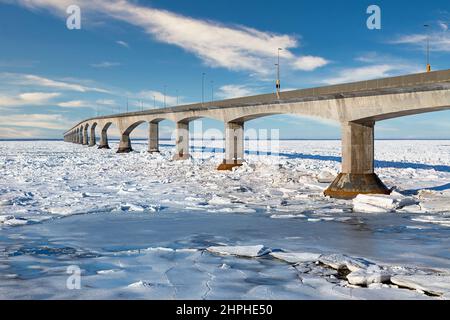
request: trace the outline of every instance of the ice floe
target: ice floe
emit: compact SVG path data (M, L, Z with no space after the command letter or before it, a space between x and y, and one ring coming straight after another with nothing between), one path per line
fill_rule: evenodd
M441 296L446 295L447 297L450 293L450 275L396 275L391 278L391 282L399 286L421 291L425 292L429 294Z
M262 245L257 245L253 246L212 246L207 248L208 252L224 255L232 255L244 257L257 257L265 255L269 253L270 249L266 248Z
M411 197L406 197L398 193L393 192L391 195L367 195L361 194L356 197L353 201L353 211L358 212L377 213L394 212L397 210L402 209L409 206L415 205L419 202Z

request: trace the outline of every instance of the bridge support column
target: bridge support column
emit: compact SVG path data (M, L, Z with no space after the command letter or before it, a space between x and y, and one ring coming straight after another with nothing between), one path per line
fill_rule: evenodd
M218 166L218 170L230 170L234 167L242 166L244 159L244 123L239 123L230 122L226 123L225 132L225 158L222 164Z
M359 194L390 194L391 191L387 188L374 172L374 122L369 122L363 124L350 122L342 124L342 171L335 180L324 193L327 196L340 199L353 199Z
M95 127L92 127L91 130L89 143L89 147L92 147L96 145L96 138L95 131Z
M133 151L131 145L131 141L128 134L121 134L121 137L118 150L117 149L117 153L129 153Z
M98 148L99 149L110 149L108 142L107 130L103 129L101 133L101 137L100 142Z
M82 139L83 137L82 142L83 145L87 145L89 144L89 140L88 131L89 130L85 129L83 131Z
M148 152L151 153L159 153L159 124L150 122L149 125L149 133L148 148Z
M173 158L173 160L186 160L190 158L189 149L189 122L177 122L176 127L176 145L175 154Z

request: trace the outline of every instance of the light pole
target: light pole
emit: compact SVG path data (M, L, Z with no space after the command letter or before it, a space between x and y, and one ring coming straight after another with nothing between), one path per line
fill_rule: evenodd
M168 86L164 85L164 108L166 108L166 91L167 87Z
M211 81L211 100L213 103L214 99L214 81Z
M426 66L427 72L431 72L430 57L430 38L429 29L430 25L426 24L423 26L426 28L427 32L426 31L427 35L426 37L427 39L427 45L426 50L427 50L426 54L427 60L427 68Z
M204 103L204 84L206 72L205 74L203 71L202 76L202 107Z
M176 91L176 95L177 107L179 104L179 94L177 89Z
M154 109L156 109L156 97L157 96L153 95L154 105Z
M277 98L280 99L281 84L280 79L280 51L284 50L282 48L278 48L278 63L276 64L277 68L277 75L276 86L276 90Z
M127 114L129 110L129 105L128 96L127 98L126 104L127 110Z

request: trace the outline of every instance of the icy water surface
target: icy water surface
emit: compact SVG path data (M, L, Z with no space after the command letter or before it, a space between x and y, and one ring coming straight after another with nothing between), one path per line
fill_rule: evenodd
M178 163L170 161L171 147L164 147L161 155L147 155L144 144L136 146L137 152L126 155L58 142L0 142L0 297L8 299L101 299L379 299L450 299L449 200L446 185L450 183L450 142L378 142L378 173L387 184L395 189L395 195L388 199L380 198L360 199L356 201L337 201L323 197L322 193L327 184L319 181L339 171L339 143L335 141L282 141L281 158L249 156L248 165L230 173L218 173L215 169L223 154L209 154L200 159ZM80 290L70 290L66 287L68 266L78 266L82 270Z

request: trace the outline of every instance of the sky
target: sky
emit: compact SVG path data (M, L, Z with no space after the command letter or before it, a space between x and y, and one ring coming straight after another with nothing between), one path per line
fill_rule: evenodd
M412 1L319 0L315 1L205 0L184 1L88 0L0 0L0 139L31 138L61 138L64 132L81 120L98 115L163 107L166 93L166 106L202 101L202 76L204 72L204 100L219 99L275 92L277 48L284 48L280 53L281 81L283 90L299 89L421 72L426 68L426 38L430 40L432 70L450 69L450 4L448 0ZM431 139L450 138L450 110L383 121L376 124L376 137L380 139ZM246 128L263 129L278 129L282 139L334 139L340 136L339 124L321 120L288 115L278 115L246 122ZM370 30L367 26L369 5L378 5L381 10L381 29ZM67 7L77 5L81 11L81 29L67 28ZM161 125L161 136L170 136L174 124L165 120ZM223 129L223 123L202 119L203 128ZM146 137L146 128L143 124L132 133L134 137ZM430 26L426 31L424 23Z

